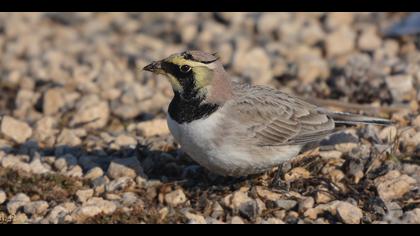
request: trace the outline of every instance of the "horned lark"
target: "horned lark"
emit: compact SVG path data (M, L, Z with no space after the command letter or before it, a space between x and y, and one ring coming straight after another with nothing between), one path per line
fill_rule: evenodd
M172 55L165 59L148 64L143 70L166 76L173 88L174 96L169 106L167 119L169 128L175 139L186 153L202 166L218 174L228 176L241 176L263 172L296 156L304 145L318 141L335 132L337 124L354 124L358 123L388 125L391 121L384 119L367 117L354 114L333 112L316 106L296 97L272 88L263 86L252 86L232 81L215 54L210 54L200 51L188 51Z

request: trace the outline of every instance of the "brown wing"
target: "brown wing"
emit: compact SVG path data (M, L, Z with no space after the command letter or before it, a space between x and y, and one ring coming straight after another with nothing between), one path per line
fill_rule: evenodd
M268 146L291 145L303 144L319 140L330 134L334 131L334 121L325 114L318 110L317 107L302 100L268 87L256 86L252 87L243 87L241 92L234 105L235 110L239 112L241 123L248 125L247 132L257 145Z

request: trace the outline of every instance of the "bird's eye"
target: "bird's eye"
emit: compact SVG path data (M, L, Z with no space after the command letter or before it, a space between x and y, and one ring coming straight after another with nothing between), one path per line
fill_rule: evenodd
M190 71L191 69L191 67L187 65L182 65L180 68L181 72L186 73Z

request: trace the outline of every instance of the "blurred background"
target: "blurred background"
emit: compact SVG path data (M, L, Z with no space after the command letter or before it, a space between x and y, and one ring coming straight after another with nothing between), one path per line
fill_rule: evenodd
M389 28L406 17L406 13L0 13L1 82L0 109L2 114L9 114L32 123L47 115L61 118L71 110L77 110L85 103L99 103L109 115L88 126L101 128L114 118L119 121L136 118L144 114L164 110L171 92L167 81L151 79L152 75L138 70L150 62L187 49L196 49L219 53L224 64L232 76L256 84L269 84L301 95L337 99L351 102L385 104L417 102L419 53L418 40L412 31L393 30L390 34ZM387 37L394 33L398 37Z
M173 92L168 82L140 69L151 62L188 49L196 49L213 53L218 52L225 67L233 78L255 84L266 84L309 99L315 103L349 111L390 118L397 121L401 127L410 126L400 138L402 144L395 146L396 153L411 158L409 163L419 163L420 141L419 91L420 87L420 18L418 13L198 13L166 13L0 13L0 148L0 161L3 167L13 167L30 170L34 173L58 172L73 177L85 176L93 167L100 166L99 176L108 170L105 182L122 176L112 174L108 167L115 158L127 158L123 165L135 169L135 174L164 180L180 177L192 163L176 155L177 148L166 127L166 110ZM363 142L368 151L376 145L386 146L394 141L400 128L370 127L350 131L353 140ZM137 144L146 145L157 152L140 152L134 149ZM412 177L420 179L420 169L410 165ZM9 160L18 160L26 165L15 165ZM33 162L39 156L43 164ZM129 173L124 168L120 173Z

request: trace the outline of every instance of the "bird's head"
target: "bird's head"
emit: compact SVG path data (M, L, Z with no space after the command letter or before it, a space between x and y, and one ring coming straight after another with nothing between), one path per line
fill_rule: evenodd
M199 97L206 99L215 100L211 102L221 102L230 96L230 82L217 55L207 53L200 51L186 51L186 52L174 54L162 60L153 62L145 67L144 70L163 75L168 79L172 86L174 93L179 95L185 99L193 99Z

